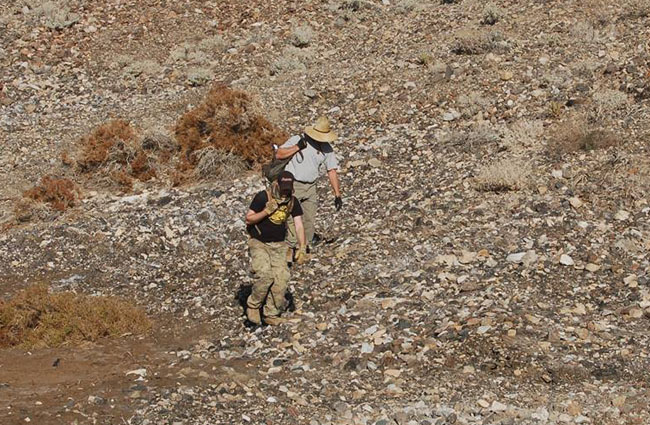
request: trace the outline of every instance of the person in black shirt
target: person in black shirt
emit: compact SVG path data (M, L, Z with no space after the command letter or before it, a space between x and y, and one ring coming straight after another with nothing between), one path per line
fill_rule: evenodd
M290 275L286 260L286 254L287 250L285 240L287 229L286 221L291 216L295 224L300 248L296 257L296 263L301 264L306 261L306 250L304 230L302 220L303 211L299 202L293 195L293 186L294 178L292 173L284 170L268 190L257 192L246 215L247 231L250 235L249 244L249 252L253 269L256 275L256 280L253 286L251 294L247 300L246 314L249 321L258 325L262 324L262 316L264 323L272 325L280 324L283 320L279 317L285 306L285 294Z

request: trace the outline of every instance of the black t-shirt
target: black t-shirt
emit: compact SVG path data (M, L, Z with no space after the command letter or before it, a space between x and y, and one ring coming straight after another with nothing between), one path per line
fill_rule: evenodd
M288 217L288 203L281 206L270 216L265 217L262 221L256 224L247 226L248 233L254 238L264 242L280 242L285 240L287 230L286 221ZM268 196L266 191L261 191L256 194L249 208L257 213L264 209L268 200ZM298 200L293 196L293 206L290 212L291 216L294 217L303 215L303 211Z

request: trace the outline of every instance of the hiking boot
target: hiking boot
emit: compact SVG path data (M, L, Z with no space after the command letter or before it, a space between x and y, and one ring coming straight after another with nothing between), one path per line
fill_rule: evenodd
M252 323L256 325L261 325L261 318L259 309L255 309L247 307L246 310L246 315L248 320Z
M287 322L287 319L282 318L278 316L272 316L266 317L266 315L263 319L265 324L272 326L277 326Z
M315 247L319 245L319 244L323 242L323 239L319 234L315 233L314 234L312 238L311 245Z

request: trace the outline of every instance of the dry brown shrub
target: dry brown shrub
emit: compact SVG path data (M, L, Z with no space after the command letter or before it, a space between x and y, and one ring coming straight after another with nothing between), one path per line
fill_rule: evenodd
M260 108L248 93L218 86L210 90L201 104L181 117L176 124L173 139L162 126L153 127L141 134L125 120L113 120L99 126L87 136L80 139L76 158L77 170L95 184L111 186L117 184L125 191L131 191L136 181L147 181L155 177L168 180L176 186L194 178L222 177L235 178L245 167L254 167L270 158L272 142L278 144L286 140L287 135L264 118Z
M120 159L114 157L122 151L123 152L135 144L135 132L127 121L121 120L113 120L99 126L88 136L81 140L81 152L77 159L77 163L82 171L86 172L105 164L110 159Z
M192 171L197 167L201 158L196 152L209 147L234 154L244 159L249 166L256 166L269 159L272 143L279 144L286 140L287 134L275 126L262 116L260 108L247 93L222 86L218 86L210 90L202 104L182 116L176 125L175 136L181 148L181 154L179 165L180 171Z
M63 211L70 207L74 206L80 197L80 190L74 182L66 178L59 178L48 175L41 178L40 184L24 192L23 196L32 200L49 204L54 209L58 211Z
M97 174L102 178L108 178L128 191L132 188L134 180L146 181L156 176L159 159L151 152L162 147L163 140L150 137L140 140L136 132L126 120L114 120L99 126L88 136L82 138L80 142L81 146L77 159L77 164L81 172L88 174L92 173Z
M114 297L93 297L66 292L58 293L49 293L46 285L36 285L22 291L8 301L0 301L0 347L19 346L25 348L55 347L63 345L76 344L86 341L92 342L105 337L116 337L126 333L139 334L146 333L151 327L151 323L143 311L126 302Z
M615 133L609 130L599 128L595 129L590 127L585 120L579 119L575 119L561 124L556 129L549 143L549 150L552 155L564 154L581 150L588 151L607 148L619 144L620 140Z

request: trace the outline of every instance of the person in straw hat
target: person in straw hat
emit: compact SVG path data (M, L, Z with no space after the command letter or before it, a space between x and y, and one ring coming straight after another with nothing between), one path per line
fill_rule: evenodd
M303 208L303 223L306 241L308 245L314 245L315 226L315 218L318 205L316 182L322 171L326 172L334 195L334 206L338 212L343 205L338 174L338 163L331 143L337 140L337 136L330 127L329 120L325 117L319 117L313 126L305 127L303 136L293 136L277 149L276 158L281 159L292 158L285 168L295 176L294 193ZM287 240L290 248L290 263L296 252L296 232L292 220L289 220Z

